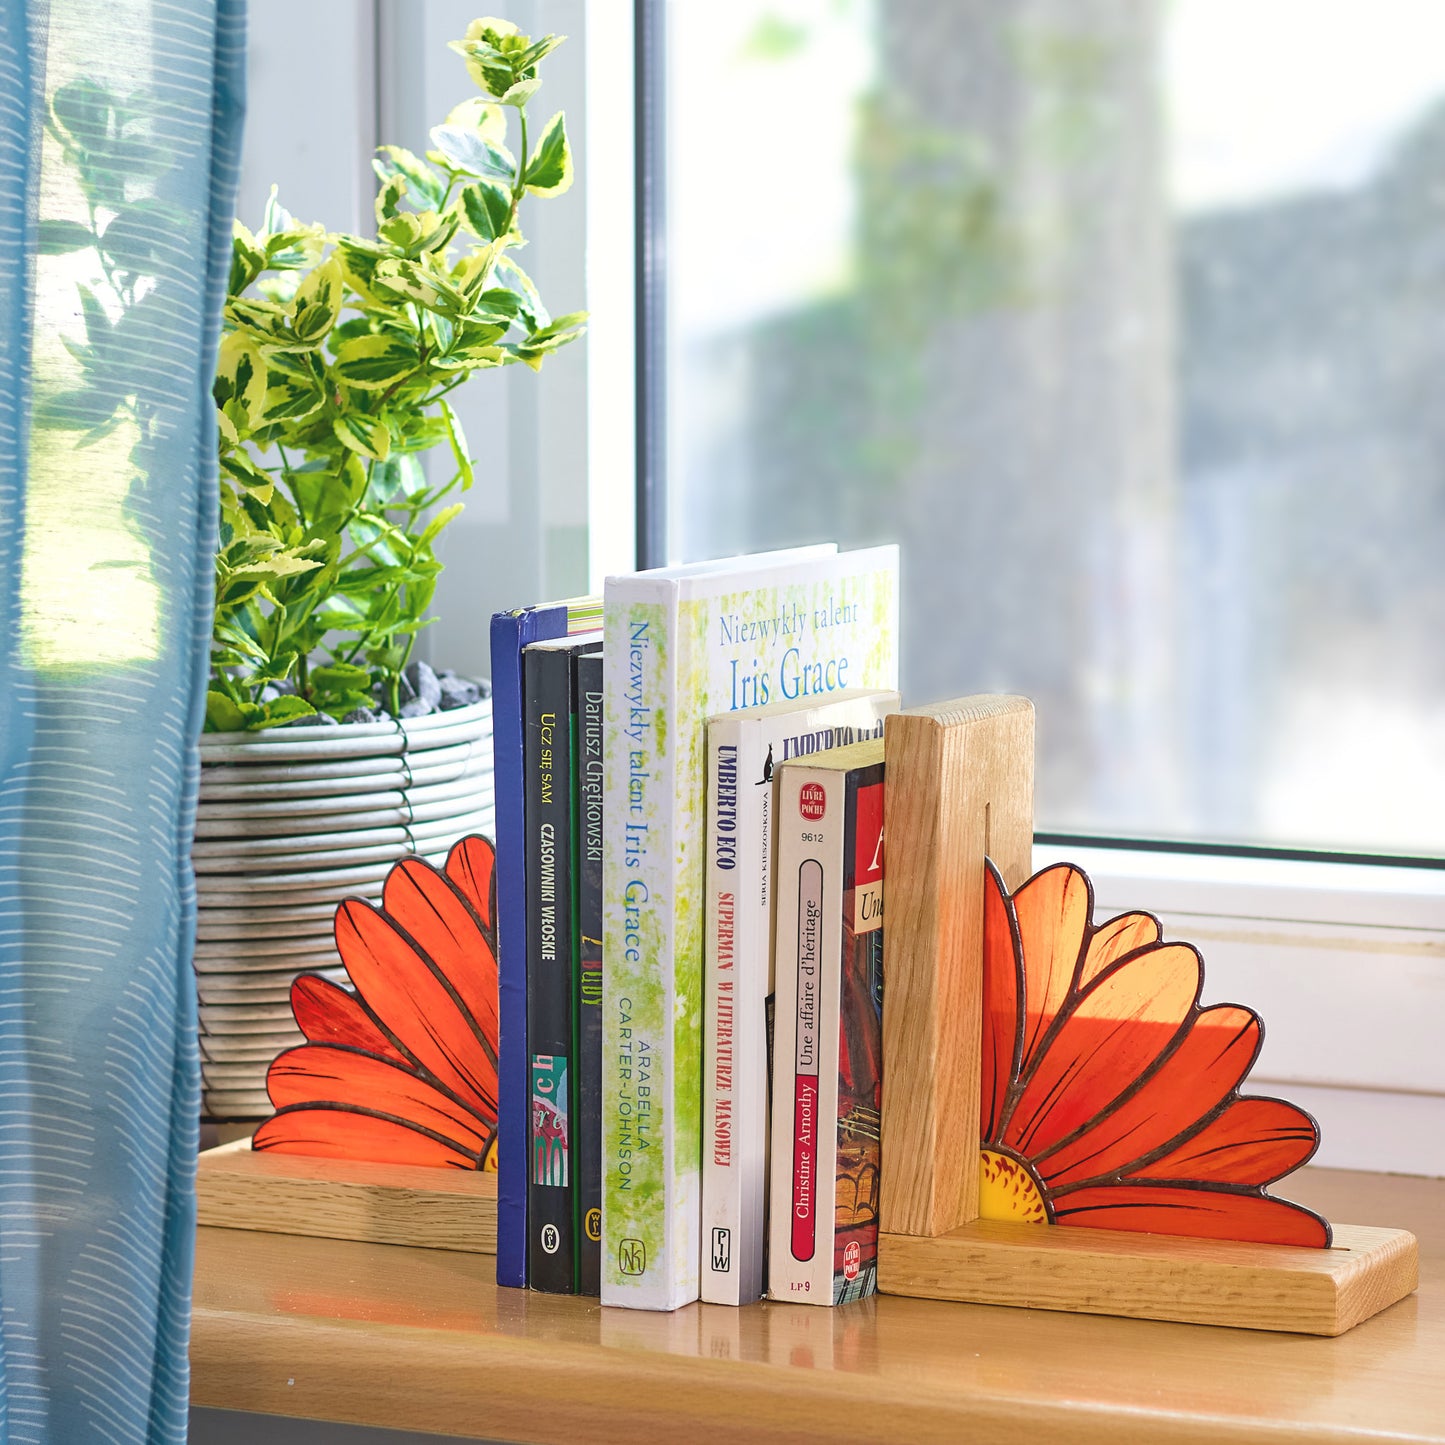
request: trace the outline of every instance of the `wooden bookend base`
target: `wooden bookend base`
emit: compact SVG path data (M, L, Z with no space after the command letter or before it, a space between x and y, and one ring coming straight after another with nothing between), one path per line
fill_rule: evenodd
M991 857L1012 889L1032 872L1034 711L1028 699L978 695L889 716L885 725L887 783L885 796L886 882L884 957L887 1003L883 1013L883 1110L880 1228L889 1232L935 1236L977 1217L984 858Z
M1333 1336L1339 1335L1414 1291L1418 1283L1418 1247L1414 1236L1401 1230L1334 1225L1334 1246L1324 1249L1207 1240L1078 1228L977 1220L936 1238L883 1234L879 1238L878 1285L880 1292L915 1297Z
M496 1175L472 1171L356 1162L253 1151L247 1138L203 1152L198 1158L198 1224L211 1226L496 1254Z

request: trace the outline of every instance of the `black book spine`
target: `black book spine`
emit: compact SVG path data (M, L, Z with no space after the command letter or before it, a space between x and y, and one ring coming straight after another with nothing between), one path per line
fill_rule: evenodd
M576 759L578 834L576 858L578 945L574 1015L576 1035L578 1122L577 1129L577 1231L579 1266L579 1294L600 1295L601 1249L601 1087L602 1035L603 681L602 655L595 652L577 656L575 706L577 721Z
M527 1044L531 1098L527 1210L527 1263L529 1287L551 1293L575 1293L574 1169L571 1109L571 860L570 657L566 650L530 647L524 654L526 821L528 856Z

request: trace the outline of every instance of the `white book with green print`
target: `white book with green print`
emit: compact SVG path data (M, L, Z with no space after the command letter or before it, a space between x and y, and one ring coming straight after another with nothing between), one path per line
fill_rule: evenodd
M897 686L898 551L891 545L844 554L826 546L608 578L604 588L607 842L604 858L603 1304L671 1310L699 1297L701 1239L702 1038L706 813L706 719L714 714L776 702L822 703L845 689Z

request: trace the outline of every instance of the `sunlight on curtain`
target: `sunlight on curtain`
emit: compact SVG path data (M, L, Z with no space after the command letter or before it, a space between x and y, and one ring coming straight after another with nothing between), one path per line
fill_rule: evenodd
M236 181L241 111L244 0L0 0L0 1439L10 1442L184 1441L198 1083L190 957L195 918L189 851L210 616L215 500L213 416L209 396Z
M185 252L155 253L167 220L186 221L161 196L168 172L185 164L156 145L160 104L149 4L71 0L47 38L44 68L47 109L39 179L40 253L36 261L36 321L32 341L34 412L26 503L28 540L22 566L22 649L36 668L155 658L160 608L147 536L127 515L127 495L145 486L146 447L161 426L156 401L128 365L143 319L177 278L165 270L186 265ZM96 55L73 39L104 24L107 11L124 25L115 30L115 44ZM187 398L175 398L171 405L184 412Z

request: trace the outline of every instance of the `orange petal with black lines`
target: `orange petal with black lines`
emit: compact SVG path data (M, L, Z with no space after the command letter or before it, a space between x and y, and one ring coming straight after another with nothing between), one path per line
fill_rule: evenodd
M397 1118L444 1137L479 1159L495 1126L495 1116L481 1118L408 1068L359 1050L326 1045L308 1044L284 1051L268 1066L267 1091L278 1111L296 1105L322 1103L355 1108Z
M322 1105L301 1105L277 1114L260 1126L253 1139L254 1149L339 1159L364 1160L384 1163L476 1169L476 1159L451 1142L398 1119Z
M1004 1131L1003 1142L1027 1158L1073 1132L1108 1106L1118 1095L1121 1082L1140 1078L1178 1038L1197 1001L1203 971L1198 954L1188 944L1161 944L1114 967L1076 998L1023 1090Z
M495 1117L497 1084L495 1049L486 1045L470 1012L460 1004L456 990L430 959L380 911L354 898L339 907L335 925L337 947L351 979L390 1038L443 1085L483 1116Z
M491 942L495 944L495 851L491 841L480 835L471 835L458 841L449 852L444 869L446 876L461 893L475 912Z
M1024 966L1024 1028L1021 1071L1028 1069L1045 1033L1059 1011L1074 984L1091 910L1090 886L1084 872L1071 865L1057 865L1038 872L1012 895Z
M291 1007L298 1027L310 1042L320 1044L335 1044L362 1049L404 1063L404 1056L387 1038L356 996L340 986L315 974L302 974L293 980L290 991Z
M1073 1182L1122 1173L1149 1154L1164 1147L1209 1115L1241 1083L1257 1055L1262 1032L1258 1017L1250 1010L1233 1005L1219 1005L1201 1010L1177 1049L1132 1094L1128 1090L1137 1080L1122 1076L1117 1082L1121 1094L1100 1114L1089 1119L1074 1136L1036 1153L1031 1161L1051 1190Z
M495 1062L498 1031L498 979L494 952L469 904L445 877L420 858L408 858L392 867L384 884L382 902L384 912L427 957L471 1019L483 1047Z
M1330 1244L1330 1230L1325 1220L1300 1206L1256 1193L1236 1193L1203 1187L1112 1184L1074 1192L1054 1201L1055 1219L1057 1224L1198 1237L1320 1247Z
M1149 913L1135 912L1121 915L1107 921L1096 929L1089 942L1080 979L1080 987L1085 987L1106 969L1130 953L1160 941L1162 936L1159 921Z
M1222 1112L1191 1137L1160 1158L1142 1165L1131 1174L1150 1179L1186 1179L1266 1186L1306 1162L1318 1146L1318 1126L1309 1114L1284 1100L1264 1097L1243 1097L1232 1100Z
M1000 1124L1007 1095L1017 1064L1016 1052L1021 1023L1022 978L1019 967L1017 942L1001 878L991 863L986 868L984 894L984 940L983 1015L981 1049L981 1133L984 1141L992 1141Z

